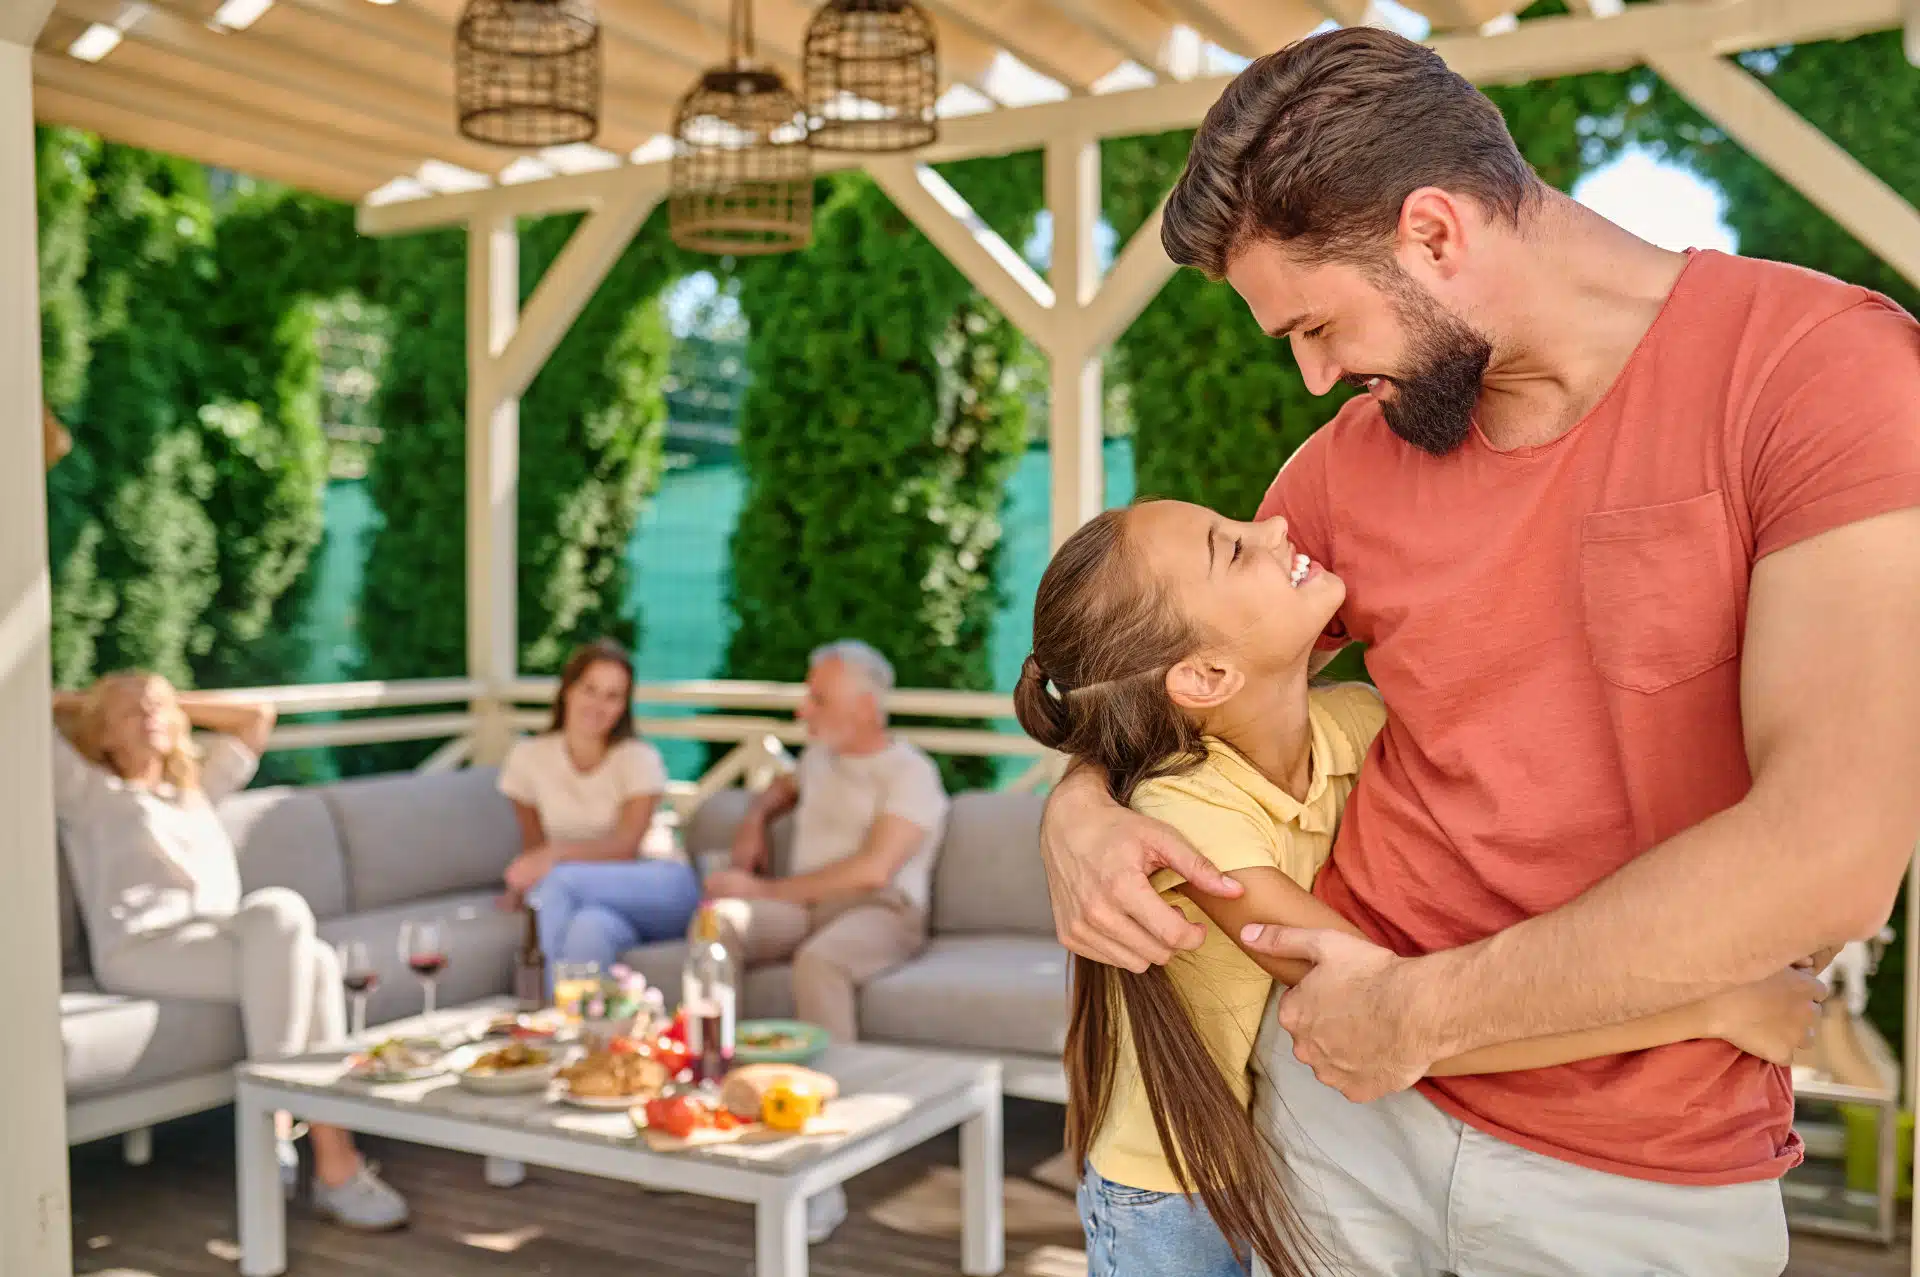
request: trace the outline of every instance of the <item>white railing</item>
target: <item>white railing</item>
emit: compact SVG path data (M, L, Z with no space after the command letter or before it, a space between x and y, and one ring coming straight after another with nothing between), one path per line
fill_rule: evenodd
M418 710L315 722L278 724L268 744L269 751L407 741L446 741L417 768L426 773L452 770L471 760L488 688L476 679L425 679L231 689L208 695L273 704L283 717L310 714L363 714L369 711ZM765 766L778 764L780 747L802 743L805 729L788 716L805 696L805 685L745 681L703 680L636 685L634 694L639 732L651 738L739 744L693 785L675 786L677 800L706 795L739 779L755 780ZM900 724L896 733L930 752L968 756L1029 758L1035 761L1006 788L1033 789L1051 782L1058 775L1058 757L1020 733L989 728ZM897 689L886 697L890 714L995 721L1013 718L1012 699L1002 694L930 689ZM511 682L501 700L507 704L506 721L514 731L539 731L546 725L548 705L557 691L557 679L523 678ZM729 712L649 716L647 707L670 707Z

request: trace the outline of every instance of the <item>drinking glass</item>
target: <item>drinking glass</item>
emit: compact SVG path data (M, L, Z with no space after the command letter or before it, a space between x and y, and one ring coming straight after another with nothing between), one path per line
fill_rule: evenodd
M344 986L351 1003L351 1033L356 1039L364 1034L367 1000L378 985L378 974L372 964L367 944L359 941L349 941L338 945L337 952Z
M600 990L601 972L597 962L556 963L554 970L554 1003L569 1020L577 1023L584 1019L587 1001Z
M421 982L424 996L424 1014L431 1016L435 1012L437 983L448 962L443 923L435 921L407 921L402 924L400 936L400 955Z

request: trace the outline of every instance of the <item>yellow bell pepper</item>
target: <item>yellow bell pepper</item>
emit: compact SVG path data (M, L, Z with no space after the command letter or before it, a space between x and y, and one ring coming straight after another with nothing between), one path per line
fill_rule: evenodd
M798 1080L774 1084L763 1095L761 1117L764 1124L772 1129L791 1132L803 1132L809 1119L818 1115L823 1107L823 1098L816 1089Z

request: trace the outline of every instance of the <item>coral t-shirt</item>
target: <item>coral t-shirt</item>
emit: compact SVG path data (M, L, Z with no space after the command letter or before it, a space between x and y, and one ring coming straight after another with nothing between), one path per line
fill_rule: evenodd
M1920 502L1920 326L1881 296L1792 266L1697 251L1615 385L1573 430L1547 445L1497 452L1477 430L1457 452L1437 459L1397 440L1368 396L1358 397L1296 453L1270 487L1259 516L1285 514L1295 543L1344 578L1349 592L1333 631L1368 644L1367 666L1390 714L1359 778L1317 894L1385 946L1407 956L1465 944L1562 905L1652 846L1739 801L1751 786L1738 697L1750 574L1757 560L1805 537ZM1714 1040L1534 1071L1428 1080L1421 1090L1445 1111L1508 1142L1578 1164L1645 1179L1706 1185L1773 1178L1798 1161L1789 1073Z

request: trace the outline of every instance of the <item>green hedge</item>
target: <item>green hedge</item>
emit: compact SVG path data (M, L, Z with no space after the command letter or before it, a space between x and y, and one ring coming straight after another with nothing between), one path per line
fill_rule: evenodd
M817 183L814 243L808 251L741 265L741 302L749 322L749 384L740 420L740 456L748 491L731 543L729 598L736 620L725 667L732 677L791 681L802 677L810 648L841 637L863 638L888 655L903 687L989 688L987 636L1000 601L994 587L1004 486L1027 441L1026 397L1015 375L1022 341L866 176L846 173ZM1012 243L1024 242L1042 200L1038 163L1031 156L953 166L948 179ZM949 784L982 783L990 770L985 760L947 760Z
M555 671L573 644L604 634L634 642L634 619L623 614L629 570L626 555L643 499L657 485L665 420L663 392L669 346L659 295L678 270L658 215L627 249L527 391L522 403L518 573L520 667L529 671ZM384 435L367 475L381 519L370 545L359 612L364 674L384 678L457 676L465 672L465 236L459 232L435 232L384 243L375 301L388 311L393 335L377 408ZM528 296L578 219L566 216L528 225L522 235L522 294ZM409 765L433 747L427 744L355 751L353 769L382 770Z

